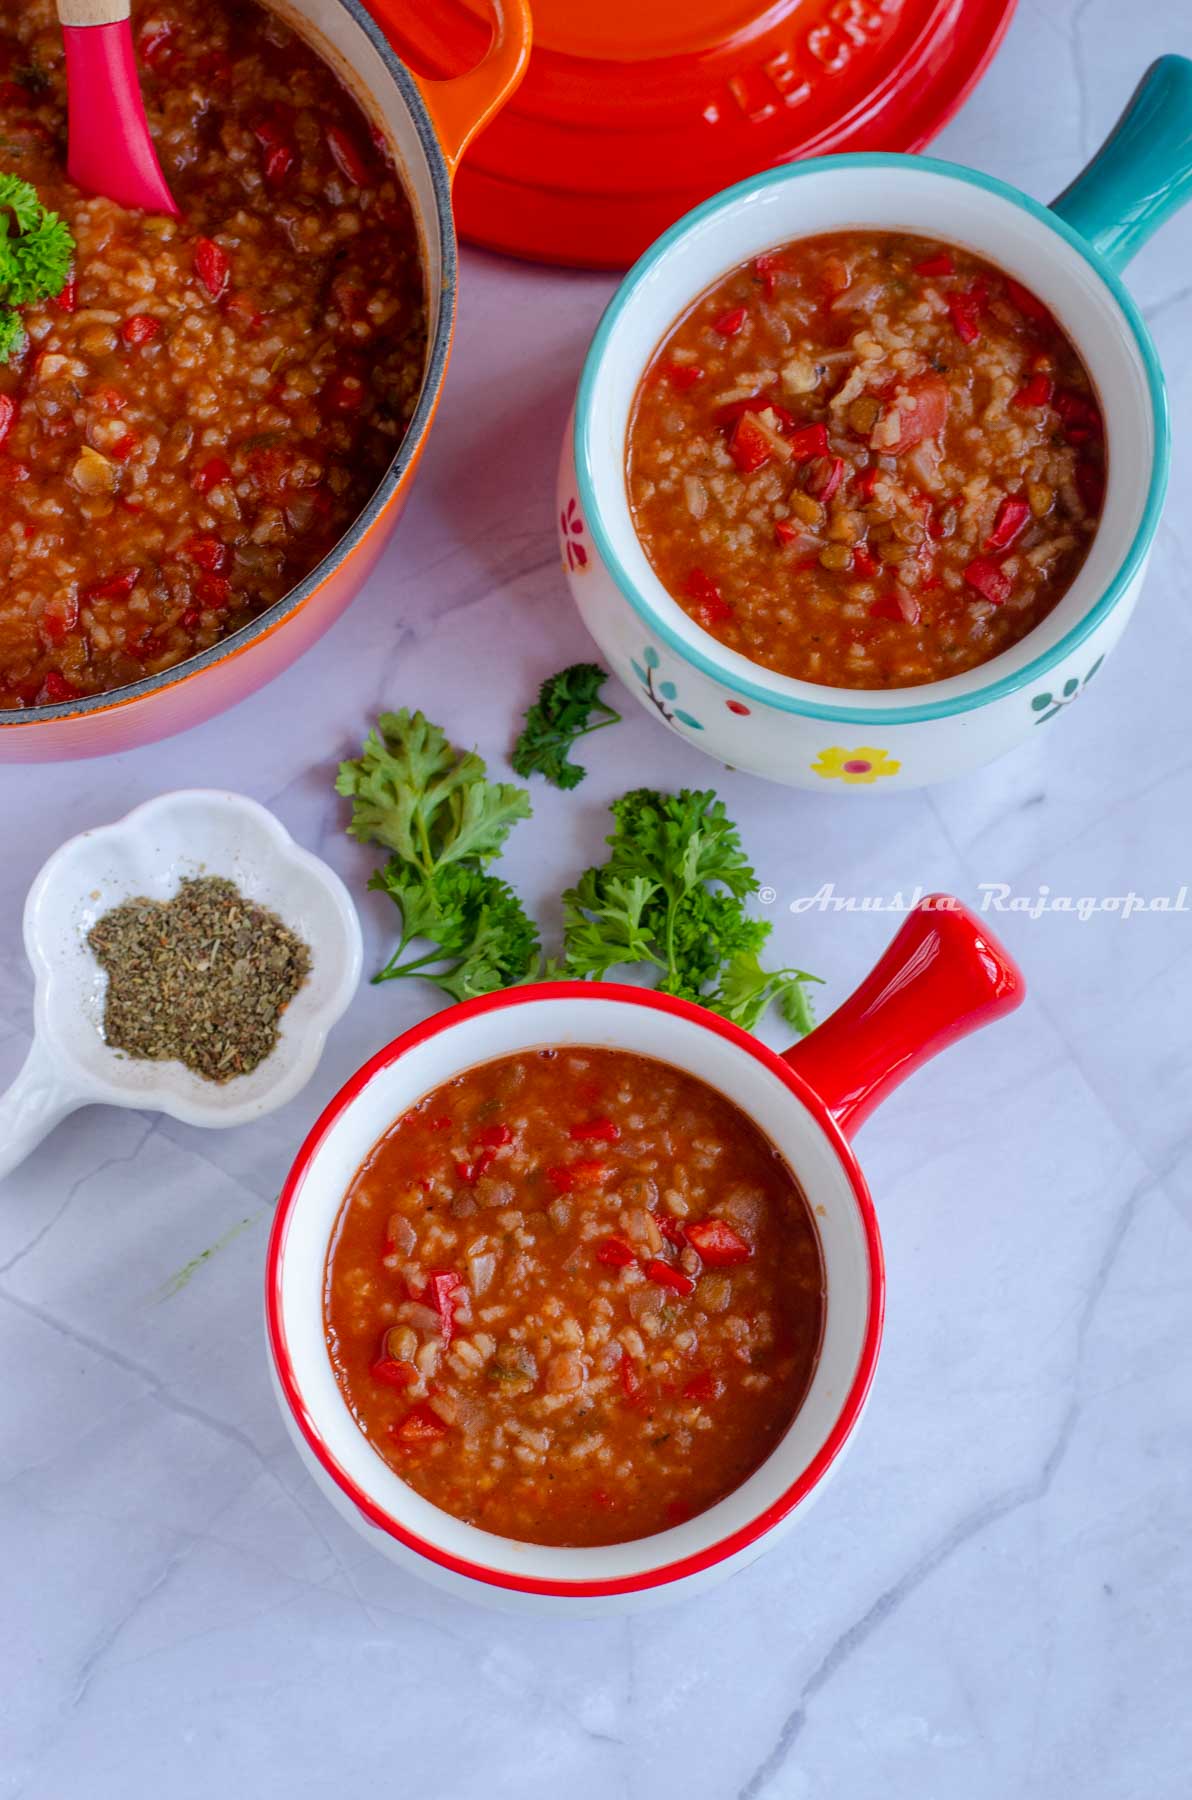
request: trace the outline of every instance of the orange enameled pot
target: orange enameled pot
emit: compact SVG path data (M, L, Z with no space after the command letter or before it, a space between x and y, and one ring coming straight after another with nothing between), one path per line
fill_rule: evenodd
M487 54L472 71L448 81L419 80L395 56L386 33L386 16L394 0L373 0L369 11L357 0L266 0L331 64L390 143L419 223L428 303L428 342L422 390L409 430L377 489L353 525L327 557L278 603L210 649L165 671L105 694L45 706L0 711L0 760L35 762L122 751L178 732L243 699L294 662L337 618L367 579L399 516L434 417L450 355L456 307L457 243L450 193L455 172L468 143L518 86L528 59L532 31L528 0L490 0L494 29Z

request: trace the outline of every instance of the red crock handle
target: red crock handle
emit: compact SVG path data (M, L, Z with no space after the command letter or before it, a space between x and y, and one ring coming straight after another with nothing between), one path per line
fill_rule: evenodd
M970 910L952 896L932 894L912 911L873 970L839 1009L783 1057L826 1104L841 1127L851 1135L888 1094L922 1064L955 1041L1019 1006L1025 995L1024 979L1012 958Z

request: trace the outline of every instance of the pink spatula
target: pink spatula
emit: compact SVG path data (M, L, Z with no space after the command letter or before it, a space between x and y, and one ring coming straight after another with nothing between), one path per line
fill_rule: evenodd
M130 0L57 0L57 10L64 34L69 109L68 174L86 192L104 196L124 206L177 215L179 210L163 176L148 128L134 58L130 22Z

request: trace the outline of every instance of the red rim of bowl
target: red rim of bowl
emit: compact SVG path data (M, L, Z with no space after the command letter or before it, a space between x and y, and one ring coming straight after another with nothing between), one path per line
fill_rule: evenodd
M427 1560L452 1573L491 1586L524 1593L560 1597L609 1597L648 1589L696 1575L750 1546L783 1520L815 1488L842 1449L857 1422L871 1386L881 1339L884 1305L884 1265L879 1231L871 1197L853 1150L824 1102L780 1056L735 1025L688 1001L623 984L547 983L490 994L449 1008L405 1032L375 1054L348 1080L320 1115L296 1157L281 1192L268 1246L265 1297L267 1338L274 1366L288 1405L311 1452L328 1475L370 1523ZM832 1429L817 1452L784 1494L748 1523L705 1549L632 1575L603 1579L556 1579L499 1570L454 1555L395 1520L339 1465L305 1404L288 1349L283 1320L281 1276L289 1225L309 1168L328 1133L373 1078L419 1044L470 1019L498 1009L539 1000L579 1001L607 999L666 1012L701 1026L751 1054L786 1085L828 1137L849 1181L865 1233L869 1270L867 1323L857 1367Z

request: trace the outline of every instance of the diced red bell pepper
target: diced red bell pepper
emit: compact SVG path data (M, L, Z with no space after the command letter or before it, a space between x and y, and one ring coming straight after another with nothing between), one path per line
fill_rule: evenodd
M371 1377L382 1384L396 1388L404 1388L412 1385L418 1380L418 1371L412 1363L385 1356L372 1363L370 1370Z
M789 440L794 457L800 460L818 456L827 456L829 452L829 444L827 426L821 422L803 426L792 433Z
M110 576L86 586L82 591L81 597L84 602L90 602L101 599L117 599L126 597L133 591L141 572L139 566L132 565Z
M709 1371L704 1370L690 1377L684 1385L682 1392L685 1398L700 1404L706 1404L720 1397L723 1392L723 1384Z
M56 670L51 670L46 673L40 692L40 696L43 702L52 704L62 702L77 697L79 690Z
M1044 372L1037 372L1014 394L1012 403L1015 407L1040 409L1050 403L1054 388L1053 379Z
M366 186L369 178L368 165L354 141L339 125L332 123L325 127L325 137L328 148L337 167L346 180L358 187Z
M723 312L713 323L713 328L721 337L729 338L738 334L745 322L747 315L747 308L743 305Z
M761 284L766 298L772 298L777 286L778 275L785 270L785 261L780 253L768 252L756 258L754 264L754 274Z
M685 1241L683 1228L679 1220L666 1213L652 1212L650 1216L654 1221L661 1235L670 1242L681 1248Z
M191 483L197 493L206 494L215 486L229 479L232 473L230 464L222 456L216 455L207 459L192 473Z
M955 271L955 265L951 254L945 251L941 251L926 258L914 266L914 272L927 278L951 276Z
M703 611L705 623L712 624L724 621L733 616L733 608L723 597L717 584L701 569L695 568L690 571L685 581L685 594L699 604Z
M606 1165L599 1161L582 1159L568 1164L551 1167L546 1170L547 1177L560 1193L571 1192L576 1186L597 1185L606 1178Z
M878 465L870 465L858 473L853 480L853 491L857 498L866 504L873 499L875 486L882 472Z
M779 430L786 435L795 430L795 420L793 415L767 391L761 391L750 396L727 403L717 410L716 423L724 428L730 426L747 414L772 413Z
M696 364L669 362L662 365L659 371L660 377L665 378L673 388L681 392L688 391L704 379L705 371Z
M893 454L900 454L921 442L940 435L946 425L949 403L948 389L943 380L935 376L926 376L908 383L905 391L914 401L913 407L899 409L900 437L892 447Z
M41 629L44 636L52 645L59 646L77 625L79 613L79 599L60 592L47 606L41 618Z
M878 567L877 560L865 544L860 544L853 547L852 558L852 572L864 579L868 579L876 574Z
M447 1434L448 1426L427 1403L423 1402L412 1408L399 1424L389 1426L389 1433L398 1443L408 1448L423 1447L440 1440Z
M484 1175L495 1160L495 1149L482 1149L467 1161L456 1161L455 1167L459 1180L472 1187Z
M495 1122L481 1128L474 1141L477 1145L488 1148L499 1148L511 1144L514 1139L514 1133L511 1127L505 1123Z
M621 1127L612 1118L602 1117L594 1120L572 1125L569 1135L573 1140L612 1143L619 1141L621 1134Z
M141 440L137 434L129 432L122 435L110 448L110 456L118 462L124 463L131 457L140 446Z
M296 159L296 153L287 143L281 142L272 145L264 153L262 167L263 175L266 185L275 190L280 188Z
M1053 404L1063 426L1068 441L1075 445L1086 443L1102 434L1103 427L1099 409L1088 396L1071 389L1060 389L1054 395Z
M637 1255L628 1242L617 1236L609 1236L600 1242L595 1253L598 1261L607 1267L618 1268L628 1267L637 1261Z
M771 461L774 454L773 445L748 411L736 420L728 439L728 450L738 469L745 474L753 473Z
M456 1271L432 1271L428 1276L425 1302L439 1314L440 1330L444 1344L449 1344L454 1331L455 1291L462 1286L462 1278Z
M886 594L881 596L870 604L868 611L871 617L900 623L904 622L902 610L896 596L892 594Z
M809 494L826 504L832 499L840 487L844 477L844 462L842 457L816 457L813 463L805 485Z
M645 1273L650 1280L681 1295L688 1295L694 1290L695 1280L679 1268L659 1258L646 1262Z
M210 534L194 533L187 537L179 547L178 555L197 564L201 568L210 573L216 574L221 572L230 558L230 549L220 539Z
M801 536L803 528L799 525L787 520L776 520L774 524L774 532L777 543L781 546L786 546Z
M127 319L121 328L120 335L123 342L128 348L140 348L152 343L161 335L161 323L156 317L144 314L134 314Z
M1052 316L1048 308L1028 289L1010 277L1005 277L1006 294L1022 315L1037 324L1052 324Z
M978 341L981 334L980 323L983 310L979 295L972 288L948 294L946 304L955 332L965 344L970 345Z
M0 447L4 444L16 420L18 408L17 403L10 395L0 393Z
M1029 502L1023 496L1008 496L1000 503L995 519L994 525L984 544L985 550L1003 551L1009 548L1025 528L1031 516Z
M962 572L967 583L986 600L995 605L1001 605L1012 593L1012 582L1001 567L990 559L982 557L971 561Z
M621 1386L626 1397L631 1403L637 1402L642 1394L643 1385L635 1363L627 1354L623 1354L619 1365Z
M59 310L65 313L72 313L76 310L77 300L77 280L72 276L65 284L55 300L55 304Z
M713 1217L691 1223L684 1229L687 1240L705 1263L712 1267L732 1266L750 1260L754 1253L753 1248L726 1220Z
M224 292L230 277L230 259L224 248L210 238L200 236L196 241L194 253L194 266L199 279L213 301L218 300Z
M219 609L226 605L231 595L231 582L224 576L211 573L202 573L195 583L195 595L203 607L211 609Z

